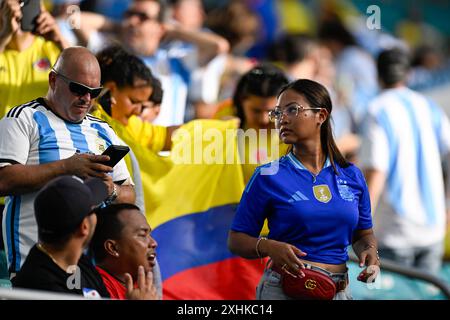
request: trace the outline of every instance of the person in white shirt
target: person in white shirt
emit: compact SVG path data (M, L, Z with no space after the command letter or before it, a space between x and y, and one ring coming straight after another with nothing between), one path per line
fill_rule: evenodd
M379 243L380 256L437 275L440 269L443 253L443 243L449 216L446 212L446 206L442 163L446 160L450 164L450 122L442 109L420 94L407 88L405 82L409 68L409 56L400 49L391 49L382 52L378 58L377 65L380 82L384 90L369 104L360 151L360 167L364 168L374 213L374 231ZM450 194L447 189L447 200Z
M71 47L63 51L49 74L49 88L46 97L37 99L14 108L0 121L0 196L7 196L3 219L2 233L5 245L10 274L16 273L20 268L30 249L37 241L37 227L33 209L33 202L37 192L49 181L61 175L74 175L84 179L91 177L101 178L108 187L109 201L126 202L134 203L135 199L134 187L125 163L122 159L113 169L101 163L109 160L108 156L100 155L110 144L123 144L108 124L88 114L94 99L101 93L100 80L100 68L96 58L89 50L81 47Z

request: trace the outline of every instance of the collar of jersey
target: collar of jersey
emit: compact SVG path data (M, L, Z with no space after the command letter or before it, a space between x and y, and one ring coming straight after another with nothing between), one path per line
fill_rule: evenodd
M291 151L287 156L288 158L295 167L301 170L305 170L309 171L293 154ZM328 157L327 158L323 167L322 170L332 165Z

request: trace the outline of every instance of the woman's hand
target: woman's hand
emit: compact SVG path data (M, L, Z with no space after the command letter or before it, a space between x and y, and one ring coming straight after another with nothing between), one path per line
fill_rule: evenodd
M306 269L299 257L303 257L307 255L307 254L296 247L290 244L269 239L260 243L261 251L269 256L272 260L275 265L279 266L287 273L295 277L299 274L301 278L305 276L301 269Z
M380 267L380 262L377 249L372 245L368 245L364 250L360 252L358 256L359 260L359 266L361 267L368 266L358 275L357 280L363 282L367 282L371 283L374 282L380 270L379 265Z

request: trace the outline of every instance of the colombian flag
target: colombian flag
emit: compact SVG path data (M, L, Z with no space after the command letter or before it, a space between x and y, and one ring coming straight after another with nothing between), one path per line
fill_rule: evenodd
M238 159L236 129L238 125L236 121L196 120L185 125L174 135L171 156L173 166L166 175L153 185L153 199L146 203L148 220L153 230L153 236L158 242L158 259L162 274L164 299L254 299L256 287L264 267L259 260L248 260L232 255L227 248L227 235L244 187L242 169ZM195 132L208 132L209 128L214 130L216 139ZM225 157L233 155L231 163ZM208 157L214 158L214 163L209 163ZM214 145L221 148L210 147Z
M233 255L228 251L226 243L229 229L244 188L243 166L239 158L236 135L238 124L235 120L224 121L218 120L196 120L183 125L174 136L171 157L160 157L151 150L137 143L127 132L126 128L99 108L94 114L109 123L122 140L130 146L139 163L140 173L145 201L145 213L148 221L153 230L152 234L158 243L157 253L163 281L163 299L184 299L188 300L201 299L254 299L256 287L265 266L258 260L247 260ZM128 168L133 171L130 159L127 159ZM208 160L208 155L216 161Z

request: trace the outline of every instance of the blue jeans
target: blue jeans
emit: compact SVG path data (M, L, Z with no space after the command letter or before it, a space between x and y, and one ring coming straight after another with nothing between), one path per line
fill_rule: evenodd
M281 275L269 268L266 268L262 277L257 287L256 292L256 300L295 300L284 294L281 284ZM332 300L352 300L352 298L349 285L347 285L345 290L337 292ZM340 280L344 280L346 277L346 273L332 273L318 267L312 267L313 271L314 270L320 271L328 275L336 282Z
M442 242L425 247L396 249L390 248L379 248L379 255L381 259L385 258L408 267L418 268L422 271L433 275L438 276L441 269L444 252L444 246Z

